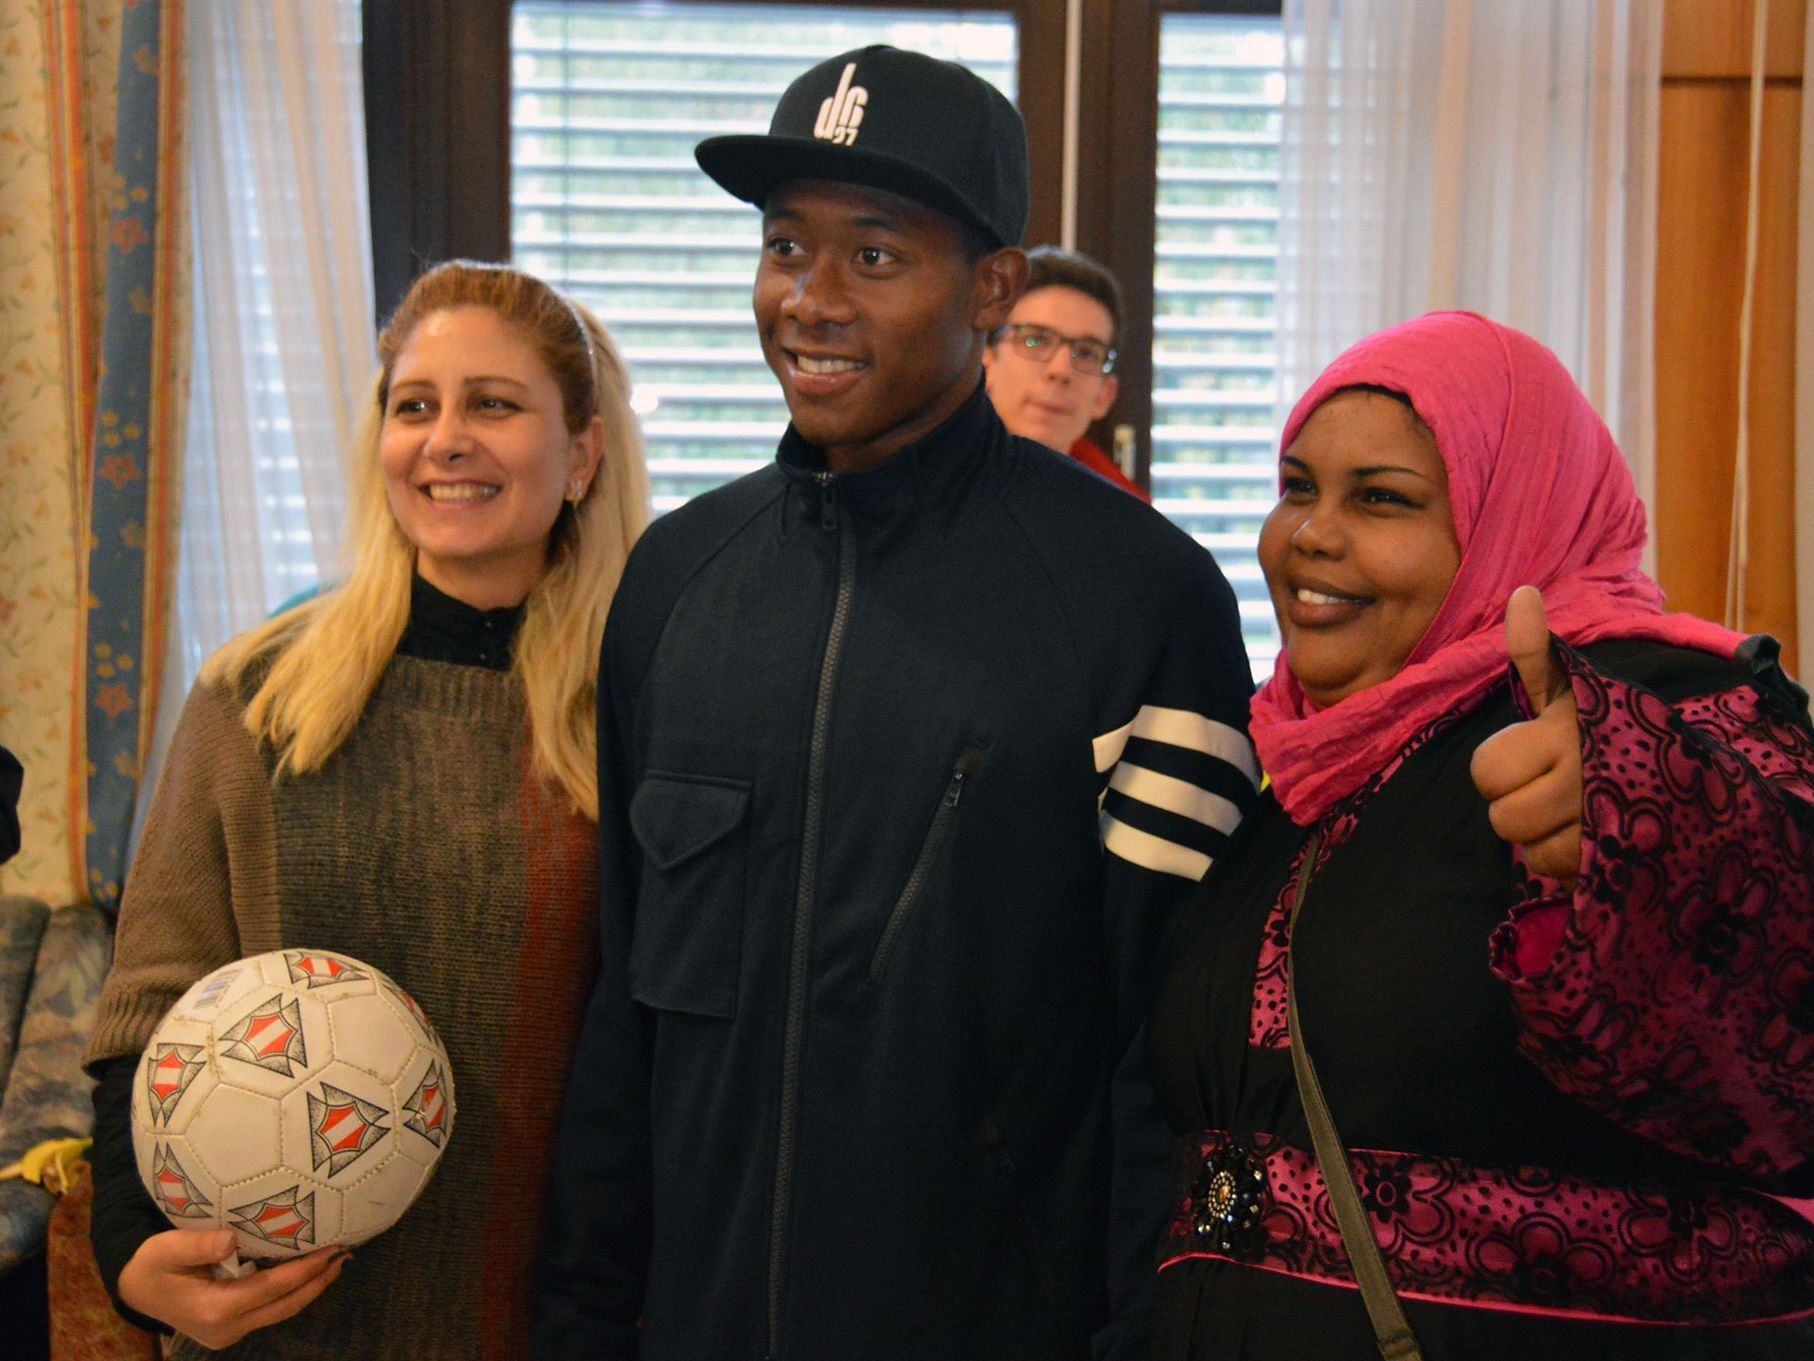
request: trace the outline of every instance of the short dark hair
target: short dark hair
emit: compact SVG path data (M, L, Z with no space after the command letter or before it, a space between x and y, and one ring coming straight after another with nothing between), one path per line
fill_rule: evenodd
M1003 249L994 242L983 229L961 218L953 218L960 232L960 247L964 255L966 264L973 267L985 257Z
M1111 345L1118 344L1121 321L1121 295L1117 281L1107 269L1084 254L1052 246L1037 246L1027 252L1029 269L1023 297L1045 287L1058 286L1073 288L1098 302L1110 313L1112 324Z

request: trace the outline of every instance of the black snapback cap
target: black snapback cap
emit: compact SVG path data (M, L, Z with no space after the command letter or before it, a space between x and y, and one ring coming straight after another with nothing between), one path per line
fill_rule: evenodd
M761 208L777 185L791 180L824 180L890 191L944 212L981 230L997 246L1018 245L1025 230L1029 204L1026 134L1019 112L994 86L959 64L879 44L830 58L798 77L779 98L767 135L730 135L705 139L694 150L699 166L728 192Z

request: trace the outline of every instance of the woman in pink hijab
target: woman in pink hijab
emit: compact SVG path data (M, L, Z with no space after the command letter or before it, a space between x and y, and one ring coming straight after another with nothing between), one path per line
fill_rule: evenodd
M1814 1227L1788 1198L1814 1196L1814 756L1805 695L1775 667L1775 644L1662 611L1660 591L1639 569L1645 516L1611 436L1554 356L1530 338L1470 313L1437 313L1368 338L1337 359L1297 405L1281 438L1280 496L1259 548L1285 647L1254 702L1252 733L1271 785L1203 886L1179 937L1151 1030L1156 1085L1178 1136L1173 1214L1160 1262L1159 1358L1528 1358L1808 1357L1814 1347ZM1292 1047L1312 1059L1332 1129L1319 1162ZM1338 1225L1344 1178L1354 1186L1348 1240ZM1370 1256L1392 1289L1358 1290Z

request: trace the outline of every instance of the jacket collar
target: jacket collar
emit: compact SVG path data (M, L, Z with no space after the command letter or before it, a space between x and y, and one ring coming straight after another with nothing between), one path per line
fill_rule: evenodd
M780 442L776 461L789 482L790 500L799 502L803 513L814 514L828 494L838 506L864 518L888 518L920 512L949 515L963 502L1002 477L1008 435L979 380L976 391L951 417L921 440L903 448L876 467L861 471L827 473L824 450L807 442L790 423Z

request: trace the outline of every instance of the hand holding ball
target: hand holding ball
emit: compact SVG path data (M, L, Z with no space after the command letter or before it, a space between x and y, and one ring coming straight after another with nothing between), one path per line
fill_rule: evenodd
M424 1189L452 1131L456 1106L447 1054L431 1024L410 996L382 972L345 955L294 948L238 960L197 981L160 1022L145 1050L134 1082L131 1127L139 1172L156 1203L178 1228L232 1230L239 1253L258 1258L294 1259L324 1245L361 1243L393 1225Z

